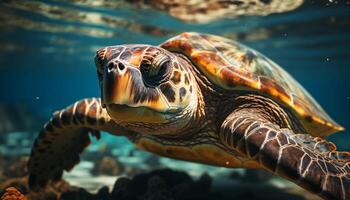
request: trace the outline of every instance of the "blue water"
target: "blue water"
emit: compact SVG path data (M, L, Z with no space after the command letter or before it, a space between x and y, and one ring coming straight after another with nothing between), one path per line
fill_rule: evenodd
M350 130L350 11L349 2L345 1L308 1L294 11L262 17L255 16L232 19L224 19L204 24L186 23L172 17L163 12L150 9L142 10L131 7L123 8L95 7L71 3L67 1L1 1L0 6L1 19L0 30L0 104L13 104L22 103L26 104L38 115L43 119L48 119L52 112L68 105L79 99L99 95L96 73L93 58L96 50L100 47L111 45L127 43L135 43L158 44L170 37L184 31L195 31L215 34L233 38L261 52L282 66L304 86L324 108L335 121ZM329 137L342 149L350 149L350 131L346 131Z

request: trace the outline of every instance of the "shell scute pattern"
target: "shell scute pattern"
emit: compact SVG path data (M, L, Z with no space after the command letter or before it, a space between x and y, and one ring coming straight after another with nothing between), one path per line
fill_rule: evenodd
M172 38L160 45L166 49L184 54L194 62L199 69L214 83L226 89L233 90L253 90L269 96L281 102L297 115L309 133L316 136L324 137L332 133L343 129L330 118L322 108L302 86L277 64L272 61L263 55L239 43L223 37L205 34L187 32Z

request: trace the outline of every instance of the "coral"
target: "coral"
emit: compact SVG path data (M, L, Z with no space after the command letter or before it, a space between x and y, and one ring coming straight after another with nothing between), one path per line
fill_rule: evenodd
M27 163L29 159L29 157L27 156L22 156L18 158L10 165L9 165L5 173L6 176L9 177L22 177L26 175L27 173Z
M3 200L27 200L25 196L19 191L14 187L8 187L10 188L6 188L4 193L1 197L0 199Z
M15 157L5 156L0 155L0 164L1 162L0 169L0 182L2 182L7 179L11 178L20 177L27 175L27 165L28 157L26 156Z
M126 178L120 178L117 180L111 193L111 199L115 199L122 200L131 199L151 200L155 199L164 200L179 200L202 199L210 199L214 198L210 191L211 184L212 178L207 174L203 174L201 178L197 181L193 181L191 177L187 173L183 172L176 171L168 169L163 169L159 170L155 170L148 173L138 174L134 178L130 179Z
M33 191L29 189L27 176L19 178L13 178L7 179L7 180L0 183L0 190L4 190L5 188L9 188L13 187L16 188L21 191L23 195L25 195L28 200L56 200L60 199L61 194L74 191L78 191L79 189L68 184L67 182L63 180L53 183L51 183L44 188L43 188L39 191Z
M308 198L304 198L305 191L301 189L293 191L287 192L268 184L263 184L263 180L253 182L249 181L243 181L243 177L234 180L235 184L224 182L219 187L212 184L213 180L209 175L205 173L197 180L193 180L186 172L176 171L169 169L160 169L145 173L140 173L131 178L121 177L117 179L111 191L105 186L101 187L98 192L93 194L82 188L71 186L66 181L62 180L54 183L50 183L39 191L35 191L29 190L27 183L27 177L17 178L12 178L0 183L0 191L9 188L16 188L29 200L197 200L195 199L207 200L216 199L216 200L239 199L261 200L266 199L271 200L284 199L286 200L291 199L295 200L302 199L319 199L313 195ZM11 195L4 196L2 200L14 199L16 192L12 192ZM216 182L221 180L218 177Z
M91 172L92 174L97 175L106 175L115 176L121 174L124 170L124 166L114 158L109 156L106 156L101 159L100 159L95 162L94 167Z

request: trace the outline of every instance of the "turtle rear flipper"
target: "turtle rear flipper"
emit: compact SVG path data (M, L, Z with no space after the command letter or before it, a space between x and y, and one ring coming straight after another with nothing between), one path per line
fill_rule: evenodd
M91 99L84 99L75 103L63 110L55 112L52 118L44 127L39 134L34 143L28 164L29 178L29 186L33 189L44 186L49 180L56 181L60 179L64 170L70 171L79 161L79 155L90 143L89 133L99 139L100 135L99 130L103 130L117 134L119 133L115 131L123 131L124 129L113 122L109 117L104 108L102 108L100 99L93 98Z
M231 113L223 123L220 134L221 141L228 147L240 152L258 163L263 168L269 171L294 182L298 185L326 199L339 199L346 200L350 199L350 166L349 153L336 151L335 145L323 139L306 134L297 134L288 128L280 128L276 123L262 117L257 110L248 108Z

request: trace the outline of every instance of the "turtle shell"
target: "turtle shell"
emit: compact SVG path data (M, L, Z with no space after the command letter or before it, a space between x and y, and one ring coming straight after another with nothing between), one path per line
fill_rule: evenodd
M270 97L288 107L294 115L298 117L308 133L314 136L325 137L330 134L344 129L331 119L323 109L313 98L300 84L278 65L260 53L234 41L223 37L206 34L186 32L172 38L160 45L161 47L171 51L183 54L190 59L211 82L228 90L253 90Z

